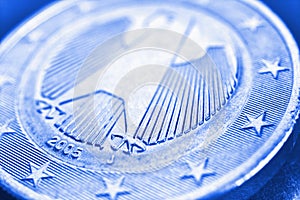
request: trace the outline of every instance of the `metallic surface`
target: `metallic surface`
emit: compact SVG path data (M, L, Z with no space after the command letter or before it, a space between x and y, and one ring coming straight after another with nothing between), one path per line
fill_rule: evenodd
M270 147L274 151L270 151L268 156L264 159L260 159L260 160L262 164L261 164L255 168L252 168L252 171L249 170L249 168L243 168L243 171L247 171L248 174L245 176L240 176L240 180L239 182L231 183L233 184L227 183L226 185L228 190L229 189L233 187L233 185L239 184L249 178L265 164L276 153L283 144L289 135L287 133L286 136L281 138L281 140L276 146L274 150L274 146ZM244 122L246 118L249 122L250 123L244 123L243 129L253 128L251 122L252 121L261 117L261 122L264 122L265 112L254 115L256 116L250 115L244 115ZM41 168L43 169L46 176L50 176L53 174L51 173L46 171L50 163L46 161L46 164L43 164L39 166L37 166L34 164L30 164L30 166L31 170ZM291 108L296 106L296 97L293 101L294 96L297 97L298 93L297 94L298 90L294 90L295 94L291 96L292 102ZM287 125L284 125L284 127L289 127L291 122L287 119L295 117L296 113L292 113L292 115L288 117L284 117L287 121ZM268 74L276 80L278 79L278 73L280 78L281 73L276 72ZM292 47L292 57L295 56L297 57L296 47ZM190 194L190 197L200 196L204 194L203 193L195 192L198 194ZM209 161L207 158L205 162L206 163L203 167L203 169L207 167L205 166L212 161L213 159L209 158ZM256 129L256 131L259 137L265 135L261 135L261 129ZM278 129L274 132L284 132L289 133L290 131L282 129L278 131ZM263 74L264 74L269 71L263 68L259 70ZM282 67L280 71L291 71L286 67ZM292 41L293 40L288 39L288 44L292 45L293 46L294 45ZM268 121L261 125L269 126L271 124ZM209 195L218 195L218 194L215 190L214 193L210 193ZM263 8L256 5L257 6L261 9L263 9L265 13L269 12ZM296 70L293 77L297 77L297 71ZM25 179L32 178L30 174L29 176L25 177ZM286 36L284 37L289 37L287 32L283 34ZM294 62L295 66L297 62L297 58L296 57ZM267 61L266 59L262 62L266 65ZM275 19L277 25L281 23L279 22ZM121 180L120 185L123 180L123 178L117 180ZM125 198L127 196L120 195L120 197L124 197ZM227 145L231 143L223 143L223 145L225 144ZM211 173L211 171L207 171L206 173ZM34 33L33 35L33 39L35 39ZM34 185L38 185L37 181ZM296 88L298 88L298 86L296 83ZM224 192L224 190L222 191L219 190L217 191ZM256 162L254 158L254 162L257 163L257 160ZM231 175L227 175L228 178ZM238 175L239 173L234 172ZM105 178L102 179L105 181ZM280 31L284 31L284 29ZM288 78L285 80L289 80ZM266 155L262 156L265 157ZM274 21L274 16L273 19ZM293 110L292 108L291 111Z

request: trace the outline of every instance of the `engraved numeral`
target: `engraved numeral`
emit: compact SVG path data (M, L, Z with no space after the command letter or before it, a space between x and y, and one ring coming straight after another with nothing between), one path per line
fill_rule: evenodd
M64 155L68 155L72 153L74 149L75 145L73 144L68 144L64 149L63 153Z
M55 150L58 150L59 151L65 148L68 143L66 140L61 140L55 145L54 149L55 147Z
M45 143L55 151L60 152L64 155L66 156L70 156L77 159L81 156L83 149L84 148L78 147L74 144L70 143L66 140L62 139L58 136L54 136Z
M74 152L70 155L75 158L79 158L80 157L83 150L82 148L78 147L73 151Z
M47 144L52 147L56 145L55 144L60 140L60 137L58 136L54 136L54 137L47 141Z

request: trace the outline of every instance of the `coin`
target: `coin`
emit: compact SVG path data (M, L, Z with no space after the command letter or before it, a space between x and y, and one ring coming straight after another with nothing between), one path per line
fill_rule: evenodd
M299 76L298 50L289 33L279 20L261 4L250 2L213 2L209 1L189 2L146 2L138 3L133 1L102 3L93 2L60 2L42 12L5 40L1 48L1 105L2 115L1 162L4 185L28 197L37 198L86 199L117 198L196 198L215 197L241 184L262 168L276 153L288 138L298 112Z

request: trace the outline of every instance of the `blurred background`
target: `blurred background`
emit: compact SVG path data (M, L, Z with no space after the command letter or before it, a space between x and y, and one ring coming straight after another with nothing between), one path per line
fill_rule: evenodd
M300 138L299 136L293 150L288 149L287 156L277 159L285 159L285 164L278 170L274 176L268 177L271 179L250 198L252 200L259 200L263 199L270 200L272 199L277 200L289 200L300 199ZM55 2L52 0L0 0L0 42L12 31L19 25L23 23L29 17L41 10L50 3ZM300 40L300 28L299 24L300 16L300 0L264 0L263 2L275 13L278 15L291 31L298 45ZM0 200L15 200L15 198L2 189L0 185ZM294 136L299 135L300 131L300 121L299 119L294 129Z

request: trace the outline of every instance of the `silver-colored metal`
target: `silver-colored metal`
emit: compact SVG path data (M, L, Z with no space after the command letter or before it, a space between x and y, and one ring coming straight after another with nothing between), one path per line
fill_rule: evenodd
M217 197L241 185L252 177L268 163L286 142L290 135L299 111L299 56L298 49L291 35L279 19L261 3L254 1L148 1L128 1L103 2L93 1L62 1L54 4L33 18L13 33L1 44L0 55L0 125L0 178L5 187L22 197L37 199L188 199Z

